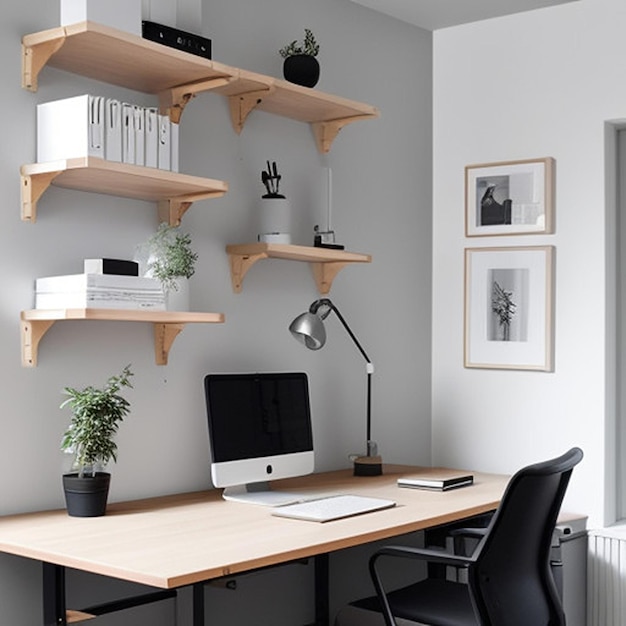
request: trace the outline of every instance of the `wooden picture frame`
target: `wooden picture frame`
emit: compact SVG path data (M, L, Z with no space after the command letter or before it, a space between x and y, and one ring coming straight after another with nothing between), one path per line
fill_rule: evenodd
M543 158L471 165L465 166L465 232L467 237L529 234L548 234L553 232L554 224L554 180L555 160L550 157Z
M465 368L478 368L553 371L553 270L555 253L553 246L465 248L464 363Z

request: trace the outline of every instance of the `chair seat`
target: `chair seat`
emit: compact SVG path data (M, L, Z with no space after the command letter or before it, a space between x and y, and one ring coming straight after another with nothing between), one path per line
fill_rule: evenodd
M429 578L412 585L389 593L388 596L394 615L412 622L427 624L431 626L479 626L473 609L467 585L441 579ZM380 611L380 605L377 595L351 603L353 606L370 611Z

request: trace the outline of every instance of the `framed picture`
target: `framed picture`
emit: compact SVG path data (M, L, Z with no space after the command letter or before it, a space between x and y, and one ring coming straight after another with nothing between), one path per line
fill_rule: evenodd
M483 236L547 233L553 233L554 191L554 176L555 162L552 157L536 159L465 166L466 237Z
M464 366L470 368L484 368L553 371L553 280L554 246L518 247L468 248L465 253Z

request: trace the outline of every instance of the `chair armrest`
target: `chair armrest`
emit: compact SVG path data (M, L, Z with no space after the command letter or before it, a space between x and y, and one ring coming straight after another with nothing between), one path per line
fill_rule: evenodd
M475 539L480 540L487 534L488 528L486 527L465 527L450 530L449 535L453 540L453 549L455 554L466 554L464 539Z
M426 548L418 548L406 546L385 546L376 551L370 558L369 563L370 575L380 602L386 626L397 626L397 624L391 610L381 578L377 568L377 563L380 557L398 557L422 560L429 562L455 566L458 567L466 567L474 562L474 558Z
M467 566L474 561L471 557L464 556L430 548L421 548L406 546L384 546L375 552L370 559L370 565L375 567L375 563L381 556L401 557L422 560L429 562L458 566Z
M485 536L487 532L488 528L469 528L463 528L453 529L449 531L449 535L454 537L457 536L475 538L481 538Z

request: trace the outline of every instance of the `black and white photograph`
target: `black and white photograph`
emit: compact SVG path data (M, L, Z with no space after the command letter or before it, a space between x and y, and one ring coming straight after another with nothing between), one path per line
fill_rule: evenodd
M487 294L489 301L488 337L490 341L528 341L528 283L529 271L525 268L495 268L490 271L489 281L492 287Z
M487 236L511 234L532 234L553 232L554 186L553 187L554 158L544 158L536 160L516 161L465 166L466 195L466 236Z
M522 369L552 371L552 281L554 248L550 246L486 248L470 248L465 250L465 332L464 367L507 369Z

